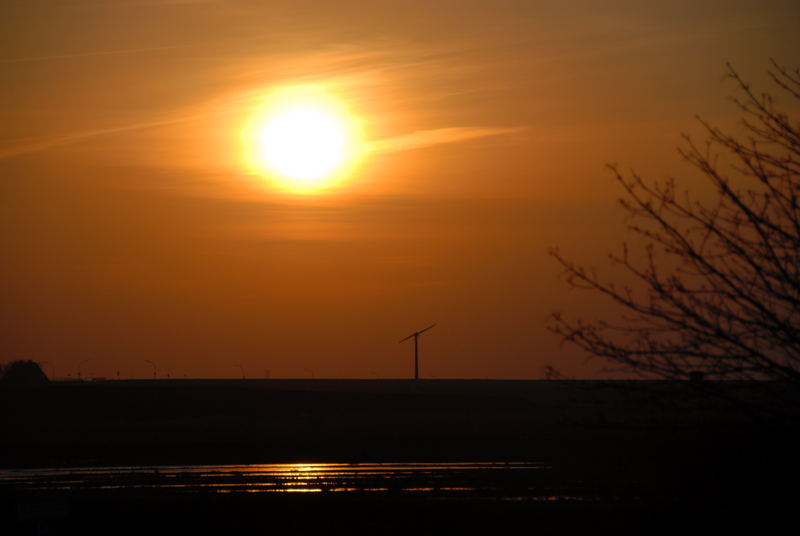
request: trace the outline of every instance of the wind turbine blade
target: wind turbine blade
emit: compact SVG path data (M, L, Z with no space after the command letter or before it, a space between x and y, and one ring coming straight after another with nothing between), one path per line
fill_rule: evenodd
M414 333L400 340L399 343L401 343L417 335L417 333Z
M417 332L417 336L418 335L436 326L436 324L433 324Z
M436 324L433 324L421 330L415 332L399 341L401 343L413 337L419 336L419 335L428 330L436 326Z

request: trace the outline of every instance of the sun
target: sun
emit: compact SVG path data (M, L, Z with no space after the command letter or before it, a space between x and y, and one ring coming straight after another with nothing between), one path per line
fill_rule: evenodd
M336 185L349 176L363 155L363 145L359 122L343 103L318 86L295 86L278 90L269 95L263 104L249 120L242 131L243 159L249 171L265 178L279 188L296 193L316 193Z

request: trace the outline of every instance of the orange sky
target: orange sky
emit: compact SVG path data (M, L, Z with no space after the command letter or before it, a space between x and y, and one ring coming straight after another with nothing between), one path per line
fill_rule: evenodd
M597 377L604 363L590 361L546 331L546 316L555 309L588 316L606 313L603 302L568 289L547 249L558 245L567 256L601 268L624 237L623 215L614 203L620 193L603 165L614 161L656 180L675 175L690 187L697 179L676 154L682 132L700 134L695 113L724 128L733 125L737 112L726 99L736 88L723 78L725 60L765 90L768 58L792 64L800 47L800 5L796 1L556 2L486 0L287 2L191 0L11 0L0 6L0 319L1 361L25 357L48 362L45 371L99 376L148 377L156 361L160 375L210 377L258 377L405 377L413 373L412 346L396 342L414 330L438 322L422 339L422 376L441 378L540 378L546 363L578 377ZM374 151L341 187L318 195L291 195L246 172L240 158L239 131L265 93L292 84L322 84L359 116Z

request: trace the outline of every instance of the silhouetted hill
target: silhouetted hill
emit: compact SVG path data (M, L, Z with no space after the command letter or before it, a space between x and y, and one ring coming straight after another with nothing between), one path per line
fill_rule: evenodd
M0 384L5 385L37 385L46 384L50 381L42 370L38 363L31 360L19 360L12 362L4 367L4 372L2 378L0 378Z

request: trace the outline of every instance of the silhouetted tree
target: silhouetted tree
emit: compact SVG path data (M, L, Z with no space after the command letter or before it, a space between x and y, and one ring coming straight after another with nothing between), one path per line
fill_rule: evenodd
M2 372L2 377L0 377L0 383L7 385L27 385L47 383L50 381L37 362L30 360L17 360L9 363L4 366Z
M728 76L736 82L740 95L732 99L742 113L743 134L739 139L699 119L709 136L705 144L697 145L687 136L681 154L717 191L711 202L699 200L679 190L674 181L648 183L633 171L627 178L614 166L609 166L625 193L620 202L632 222L628 228L644 242L644 254L637 261L624 243L620 253L609 256L632 277L629 286L602 281L594 272L564 258L556 249L550 253L562 264L571 285L601 293L621 306L625 313L621 320L571 321L556 312L551 328L570 342L597 356L611 360L618 368L650 377L669 379L693 379L780 380L781 392L796 391L800 383L800 123L781 110L771 94L757 94L728 63ZM777 92L788 99L789 107L800 105L800 69L789 70L773 62L768 72Z

